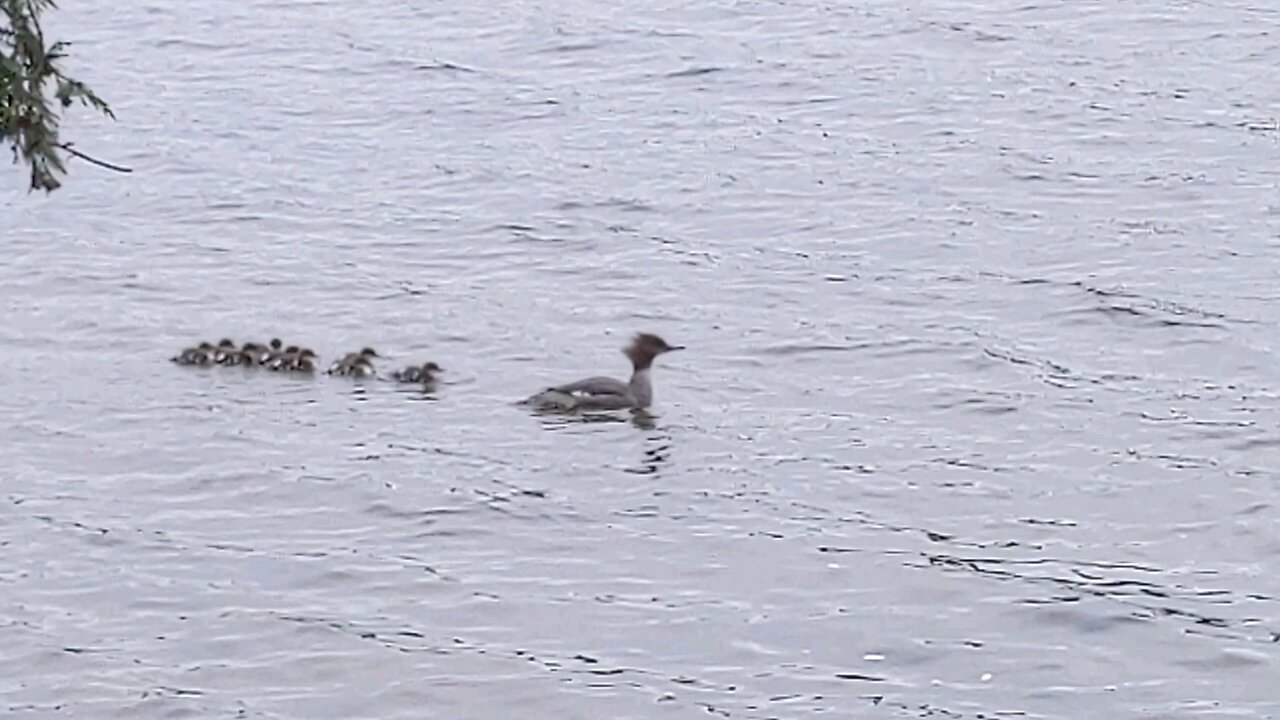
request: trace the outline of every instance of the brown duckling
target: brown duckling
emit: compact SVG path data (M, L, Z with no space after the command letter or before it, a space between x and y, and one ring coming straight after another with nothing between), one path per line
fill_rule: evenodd
M213 362L220 364L228 364L229 357L238 355L239 350L231 340L223 338L214 349L213 354Z
M266 346L259 346L259 352L257 362L260 365L267 365L279 355L282 351L282 341L278 338L272 338Z
M372 358L380 357L374 349L366 347L357 353L349 353L333 364L327 373L332 374L359 377L368 377L376 374L372 362Z
M284 351L276 353L273 356L266 364L267 368L273 371L289 370L301 349L298 346L290 345Z
M258 365L262 350L262 346L254 342L246 342L237 355L237 359L233 364L252 366Z
M291 366L288 369L295 372L312 373L316 370L317 365L315 352L308 348L302 348L293 358Z
M442 373L443 369L434 362L428 362L420 366L409 366L392 374L393 379L402 383L420 383L424 385L434 384L437 379L437 374Z
M183 349L179 354L171 358L171 362L181 365L208 365L212 363L215 347L208 342L201 342L199 345Z
M353 377L360 378L366 378L376 376L376 371L369 356L361 354L350 366L347 374Z

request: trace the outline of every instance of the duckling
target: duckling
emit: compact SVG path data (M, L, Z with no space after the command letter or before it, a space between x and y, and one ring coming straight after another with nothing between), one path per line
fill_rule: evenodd
M371 359L379 356L374 349L366 347L357 353L349 353L333 364L327 373L332 374L362 377L368 377L375 374Z
M436 374L443 372L443 369L434 362L428 362L420 366L410 366L393 373L393 379L402 383L420 383L425 386L434 384L436 380Z
M252 342L246 342L236 356L236 361L229 364L235 364L248 366L257 365L262 346Z
M415 383L420 381L422 368L418 366L410 366L392 373L392 379L401 383Z
M242 352L242 357L244 364L257 365L263 365L270 361L275 353L279 351L279 340L273 338L274 346L265 345L254 342L246 343Z
M238 354L238 350L230 339L223 338L213 350L213 361L218 364L225 364L227 360L228 355Z
M330 374L348 375L353 364L363 355L364 349L360 352L347 353L333 363L329 370ZM365 348L374 354L371 356L377 356L375 351Z
M273 371L289 370L300 350L297 346L289 345L283 352L277 353L266 363L268 368Z
M265 346L258 345L259 351L257 357L256 364L261 365L267 365L281 353L282 343L279 338L272 338L270 342Z
M366 378L376 376L376 371L371 362L362 356L356 360L351 366L348 373L351 377L360 378Z
M244 348L237 348L232 346L227 348L221 354L221 358L217 360L218 364L228 366L232 366L250 363L246 358L246 352ZM255 344L251 343L245 343L245 348L250 348Z
M201 342L199 345L183 349L179 354L171 358L171 362L181 365L206 365L210 362L214 346L207 342Z
M439 374L444 372L443 368L434 362L427 362L422 367L420 378L420 382L425 386L430 386L434 385Z
M313 373L316 369L316 354L310 348L302 348L293 359L292 364L289 369L296 372Z
M169 359L170 363L176 363L180 365L196 365L196 357L202 355L207 355L215 347L206 342L201 342L200 345L194 345L190 347L183 347L181 351Z

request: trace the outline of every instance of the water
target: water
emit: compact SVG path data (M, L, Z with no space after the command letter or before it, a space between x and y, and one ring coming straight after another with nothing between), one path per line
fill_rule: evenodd
M11 717L486 718L786 717L1280 718L1279 340L1275 11L1246 5L1152 2L654 3L152 2L130 4L70 2L47 18L51 36L73 40L73 69L115 106L116 124L74 111L67 128L80 149L137 169L123 177L75 163L65 188L49 198L24 194L19 169L5 173L0 360L6 467L0 487L0 708ZM275 334L332 356L370 343L397 363L439 361L449 380L432 396L372 383L169 365L173 350L200 339L265 339ZM653 421L575 422L532 417L511 402L553 381L626 369L617 349L634 330L652 330L691 349L659 360Z

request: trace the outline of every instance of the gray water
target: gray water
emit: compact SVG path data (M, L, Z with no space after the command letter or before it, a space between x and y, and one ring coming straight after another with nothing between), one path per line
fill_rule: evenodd
M61 192L28 196L19 167L4 171L0 346L4 467L0 485L0 713L17 718L1280 718L1280 262L1278 12L1245 4L1103 0L1091 3L951 2L412 3L403 0L95 3L79 0L49 14L50 36L73 40L71 67L115 106L117 123L72 111L66 131L82 150L136 168L126 177L77 163ZM179 369L166 358L200 339L264 340L274 334L332 355L372 344L394 365L433 359L448 371L438 392L231 368ZM690 347L658 361L653 418L535 418L511 402L552 382L627 370L618 348L639 329Z

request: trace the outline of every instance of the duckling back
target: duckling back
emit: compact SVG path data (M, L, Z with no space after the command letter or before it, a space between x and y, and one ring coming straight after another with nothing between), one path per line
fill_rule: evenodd
M421 368L414 366L409 366L393 373L393 379L402 383L416 383L421 381Z

